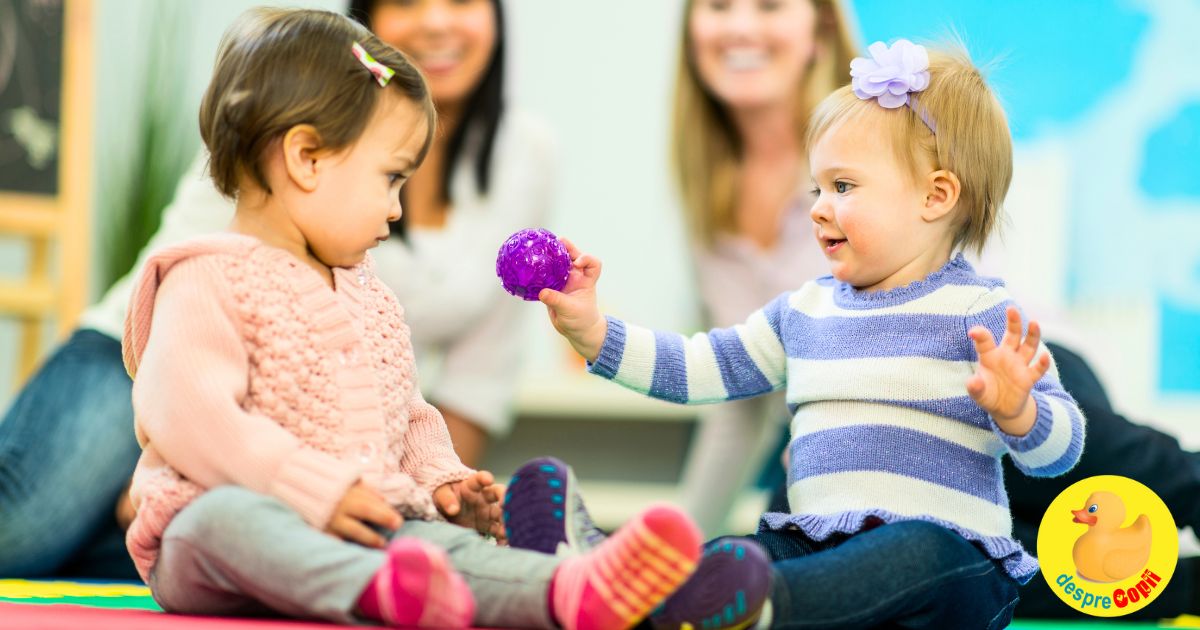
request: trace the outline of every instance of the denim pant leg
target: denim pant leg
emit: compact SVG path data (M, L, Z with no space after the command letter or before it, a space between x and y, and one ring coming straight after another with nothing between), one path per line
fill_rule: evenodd
M54 575L82 552L97 537L120 537L114 515L116 500L130 478L140 452L134 436L130 380L123 365L120 342L96 331L81 329L55 351L20 392L0 424L0 576L23 577ZM128 554L107 554L96 567L75 567L97 577L136 577Z
M442 522L410 521L397 530L395 536L411 536L433 543L447 552L452 565L465 579L476 601L476 613L473 625L481 627L534 628L552 629L557 627L550 614L548 593L551 580L562 559L555 556L508 547L497 546L483 539L473 530Z
M761 532L752 537L769 550L773 558L774 581L772 596L772 628L854 628L877 627L937 628L1003 628L1009 624L1017 599L1017 583L975 546L949 530L930 523L913 521L884 525L856 535L835 546L824 548L795 531Z
M149 580L154 599L168 612L216 615L286 615L290 617L323 620L346 624L358 621L353 612L362 591L385 561L386 553L341 540L312 528L299 514L279 500L236 486L222 486L206 492L177 514L165 531L160 553Z

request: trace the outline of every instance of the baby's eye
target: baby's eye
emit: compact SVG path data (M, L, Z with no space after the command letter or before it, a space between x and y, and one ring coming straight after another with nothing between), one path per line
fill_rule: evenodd
M841 181L834 181L834 187L835 191L840 194L848 191L851 185L847 182Z
M396 173L388 174L389 187L394 187L404 182L406 178L401 174Z

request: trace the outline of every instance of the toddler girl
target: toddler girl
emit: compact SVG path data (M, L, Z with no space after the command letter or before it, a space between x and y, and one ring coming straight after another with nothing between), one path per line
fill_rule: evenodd
M1012 175L1011 141L1003 110L968 57L958 49L929 56L924 48L901 39L892 48L878 42L851 65L852 83L827 97L813 113L807 144L816 200L811 211L814 235L830 263L832 274L772 300L740 325L687 337L648 330L599 313L595 293L601 263L569 246L574 266L564 292L542 291L553 324L590 363L591 371L647 395L682 403L704 403L745 398L783 389L793 417L787 454L790 513L765 513L755 538L772 556L775 582L762 623L785 627L861 627L892 623L940 627L1001 627L1010 621L1018 586L1036 575L1038 564L1015 540L999 460L1006 453L1025 474L1048 477L1065 473L1078 459L1084 442L1084 417L1062 388L1034 321L1026 333L1001 280L978 276L958 250L982 247L992 232ZM663 607L667 617L683 620L694 601L674 596Z
M199 117L216 187L238 203L230 232L163 249L149 260L133 293L124 341L125 363L134 381L136 432L143 449L130 492L138 513L128 532L128 548L155 598L166 611L208 614L277 613L346 623L365 617L396 626L485 626L608 629L631 627L687 578L699 555L699 531L678 509L649 508L591 554L567 559L490 544L479 533L501 536L500 489L488 472L470 470L455 456L441 415L418 392L408 329L394 295L374 276L367 251L385 238L400 215L399 189L423 160L435 131L435 114L423 79L406 58L345 17L322 11L258 9L245 13L225 35Z

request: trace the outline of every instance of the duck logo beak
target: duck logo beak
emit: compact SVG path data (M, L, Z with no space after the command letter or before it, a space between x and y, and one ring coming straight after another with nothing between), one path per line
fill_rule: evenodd
M1098 518L1084 510L1073 510L1072 513L1074 515L1073 522L1085 524L1089 526L1096 524Z

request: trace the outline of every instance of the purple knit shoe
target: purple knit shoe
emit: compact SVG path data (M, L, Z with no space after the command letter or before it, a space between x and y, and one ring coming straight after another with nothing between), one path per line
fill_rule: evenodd
M602 542L607 537L594 524L577 490L577 484L572 469L560 460L550 457L542 457L531 460L518 469L509 482L504 505L504 519L509 545L515 548L533 550L548 554L571 555L587 552Z
M724 538L714 541L706 546L696 572L650 616L650 623L654 630L739 630L756 622L769 595L771 580L771 563L765 551L756 543L749 540Z

